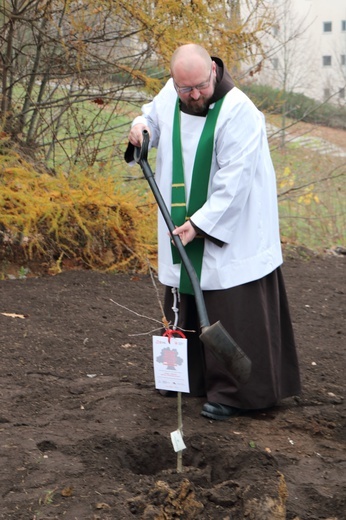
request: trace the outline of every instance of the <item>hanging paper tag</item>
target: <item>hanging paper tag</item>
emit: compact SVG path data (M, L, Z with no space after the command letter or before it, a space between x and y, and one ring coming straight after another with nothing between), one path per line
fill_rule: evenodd
M189 393L188 363L187 358L187 338L173 337L170 338L162 336L153 336L153 358L155 382L155 388L162 390L171 390L179 392Z
M170 433L172 444L175 452L178 452L183 450L186 449L186 446L183 440L182 435L180 430L176 430L176 431Z

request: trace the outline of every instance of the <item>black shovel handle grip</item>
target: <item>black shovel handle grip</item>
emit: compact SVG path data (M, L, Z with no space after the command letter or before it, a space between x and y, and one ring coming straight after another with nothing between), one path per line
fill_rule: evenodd
M149 145L150 138L148 130L144 130L143 129L142 134L143 139L141 147L134 147L134 158L135 162L141 165L142 160L143 161L147 162L147 160Z
M173 234L175 227L164 200L155 180L153 173L147 161L149 142L149 134L147 130L142 130L143 140L141 148L135 146L134 153L134 160L141 168L145 177L149 184L164 219L168 228L175 246L177 247L181 259L189 277L194 291L196 303L200 324L202 331L210 325L206 309L203 295L197 275L193 266L187 254L179 236Z

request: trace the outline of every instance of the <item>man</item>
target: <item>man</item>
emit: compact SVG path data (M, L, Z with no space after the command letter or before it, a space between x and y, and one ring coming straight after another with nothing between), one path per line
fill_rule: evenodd
M159 214L159 280L166 286L165 311L167 319L174 321L176 304L173 299L178 299L179 318L178 326L187 332L191 395L208 397L200 413L207 418L223 420L248 410L269 408L279 403L282 398L300 394L299 369L293 332L281 269L282 257L279 229L275 172L271 161L263 116L244 93L234 86L227 69L219 58L211 57L203 47L191 43L177 48L171 59L171 78L153 100L142 107L142 114L134 120L129 135L129 146L124 156L129 163L133 156L133 146L141 146L143 128L150 133L150 147L157 147L156 181L176 226L174 234L179 235L200 279L210 323L219 321L252 361L252 372L247 384L239 385L199 340L198 319L193 292L167 231L163 218Z

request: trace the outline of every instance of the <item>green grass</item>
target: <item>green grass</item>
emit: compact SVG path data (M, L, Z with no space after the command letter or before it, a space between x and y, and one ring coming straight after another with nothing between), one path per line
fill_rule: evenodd
M288 145L284 151L276 149L271 152L277 176L281 233L284 240L292 243L304 245L314 250L321 250L339 245L346 245L346 211L345 198L346 176L345 159L322 154L294 143L294 146Z
M126 139L132 117L131 111L127 104L121 103L109 103L101 107L90 101L85 101L77 107L72 107L62 117L55 141L54 150L49 159L48 164L54 167L59 166L67 168L72 164L83 166L103 163L118 156L125 148Z
M51 103L56 103L56 105L40 110L37 120L38 126L35 140L41 159L51 168L62 168L66 171L78 164L81 168L90 165L102 163L118 156L120 150L124 150L127 135L130 123L139 107L117 99L111 100L105 95L96 95L89 100L68 103L68 92L63 86L48 94ZM14 103L18 108L22 105L25 92L22 86L18 85L14 90ZM35 86L32 97L35 101L39 87ZM28 112L27 117L28 126L30 122L31 112Z

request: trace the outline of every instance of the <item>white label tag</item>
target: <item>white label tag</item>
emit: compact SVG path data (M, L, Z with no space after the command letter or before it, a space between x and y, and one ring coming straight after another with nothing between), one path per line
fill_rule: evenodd
M165 390L171 390L179 392L189 393L188 363L187 356L187 342L186 338L176 337L172 337L169 342L168 337L162 336L153 336L153 358L155 382L156 389Z
M171 439L175 453L183 450L186 449L186 446L183 440L182 435L180 430L175 430L177 431L171 432Z

